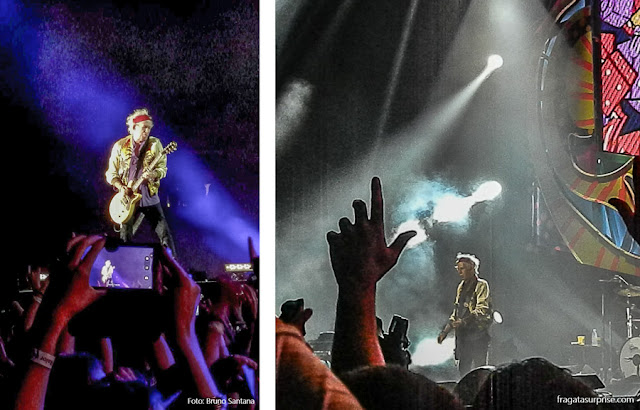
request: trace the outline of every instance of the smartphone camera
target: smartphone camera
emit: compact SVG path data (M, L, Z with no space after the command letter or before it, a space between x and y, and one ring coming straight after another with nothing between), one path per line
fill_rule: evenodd
M155 245L125 244L118 244L110 246L105 246L98 255L90 273L89 283L92 287L102 289L145 289L149 290L153 289L153 264L156 247Z

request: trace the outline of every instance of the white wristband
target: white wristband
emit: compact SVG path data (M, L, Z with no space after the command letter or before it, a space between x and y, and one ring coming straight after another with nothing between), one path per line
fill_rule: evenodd
M55 356L50 354L46 352L41 351L35 347L32 352L31 361L44 367L51 369L55 360Z

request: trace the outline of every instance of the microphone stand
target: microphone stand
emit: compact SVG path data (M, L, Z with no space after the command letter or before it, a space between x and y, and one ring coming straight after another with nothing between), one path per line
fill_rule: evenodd
M612 339L611 326L609 329L609 352L608 369L607 366L607 350L605 347L607 334L605 304L605 292L601 292L601 318L602 322L601 353L601 360L602 366L601 371L601 375L606 381L612 370ZM622 283L629 287L629 283L619 275L615 275L610 280L598 280L602 283L618 283L621 287ZM631 330L630 312L629 299L627 296L626 318L627 316L627 328L628 338L631 338Z
M601 298L601 308L602 330L602 334L601 339L602 343L599 344L601 349L601 362L602 366L601 371L601 375L606 381L606 375L607 371L606 368L605 347L604 349L605 341L606 328L605 315L605 295L602 291Z

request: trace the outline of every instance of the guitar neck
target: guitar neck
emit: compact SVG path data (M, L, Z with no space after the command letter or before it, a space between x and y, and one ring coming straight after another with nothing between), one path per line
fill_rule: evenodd
M148 166L143 169L143 174L155 168L155 167L162 157L169 154L177 149L177 144L172 141L156 156ZM132 186L132 190L136 193L140 186L144 181L144 179L141 175L135 182Z
M154 168L157 164L164 154L164 152L162 152L157 156L156 156L152 162L146 167L143 170L143 174L148 171ZM137 192L140 186L144 181L144 179L141 175L135 182L132 187L133 192Z

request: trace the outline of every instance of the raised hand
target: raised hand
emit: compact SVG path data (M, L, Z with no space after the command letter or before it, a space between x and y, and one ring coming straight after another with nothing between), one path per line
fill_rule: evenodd
M635 213L626 202L618 198L613 198L609 200L609 203L617 209L621 215L626 225L631 236L640 244L640 156L635 156L633 163L633 175L634 193L634 205Z
M51 273L51 283L43 299L47 302L50 308L38 313L40 326L35 326L30 330L32 346L37 349L38 357L45 355L54 356L70 319L93 303L105 293L94 289L89 284L89 274L98 254L103 248L105 244L105 238L101 236L85 236L81 235L73 237L68 243L66 249L68 258L65 266L58 266ZM16 396L15 409L22 410L28 410L43 409L50 372L50 367L30 362L27 368Z
M384 230L384 214L382 190L379 178L374 177L371 182L371 214L368 218L366 204L361 200L354 200L353 205L355 218L353 225L347 217L339 220L340 233L331 231L327 235L333 271L339 286L353 288L369 288L375 285L397 262L399 256L409 240L416 235L416 231L410 231L400 234L392 244L387 247Z
M397 262L399 256L410 238L416 235L415 230L401 233L389 247L385 240L383 215L384 211L381 184L379 178L373 177L371 184L371 216L368 218L366 205L360 200L355 200L353 204L355 219L353 225L346 217L339 220L340 233L329 232L327 236L332 267L338 284L338 296L334 340L332 350L332 369L338 373L364 366L384 365L385 361L378 340L375 306L376 284Z
M166 294L172 295L173 302L174 322L176 334L175 336L177 345L187 363L197 391L200 397L219 398L223 397L216 385L209 370L196 336L195 327L196 308L200 299L200 288L191 278L181 265L164 248L157 268L161 271L163 278L162 288Z
M258 369L258 363L246 356L242 355L235 354L230 356L234 361L235 362L237 367L237 371L241 371L239 370L243 367L242 366L246 365L250 368L254 369Z
M43 280L40 279L40 276L43 270L42 267L38 267L33 270L29 270L27 275L27 279L34 293L34 294L43 295L49 283L49 277Z
M164 275L162 275L163 284L167 289L163 291L173 295L174 315L176 331L178 335L186 335L191 336L195 325L196 309L200 300L200 287L195 283L184 269L169 253L164 247L161 262L161 267L164 271Z
M67 266L69 276L63 296L56 305L54 310L57 314L61 315L63 319L68 320L87 307L106 293L93 289L89 284L89 275L92 267L100 251L104 248L105 242L105 237L96 235L92 236L88 236L80 235L73 238L67 243L67 251L69 255ZM52 281L59 280L55 276Z
M240 296L240 300L243 306L247 306L245 307L248 308L243 310L250 312L251 316L249 319L253 322L258 318L258 297L255 290L252 286L245 284L241 285L242 292Z

